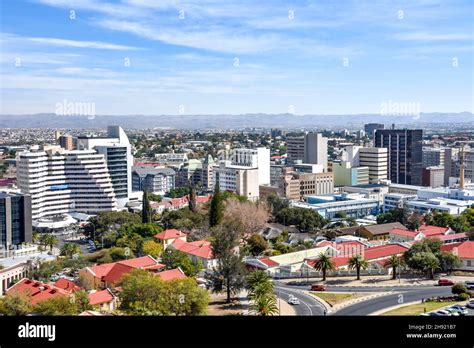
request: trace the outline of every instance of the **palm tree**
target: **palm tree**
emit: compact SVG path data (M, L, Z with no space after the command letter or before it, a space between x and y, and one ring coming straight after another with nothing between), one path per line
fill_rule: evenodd
M335 271L336 267L334 262L331 257L324 253L320 253L318 257L314 266L315 270L322 271L323 275L323 277L322 281L326 281L326 272L329 271Z
M265 271L257 270L252 272L248 275L246 279L247 283L246 287L249 292L249 297L254 298L273 293L273 284L269 275L264 272Z
M260 316L269 316L277 314L279 311L276 298L273 294L268 294L254 299L253 303L250 307L250 311Z
M363 255L357 254L359 255L355 255L349 259L348 265L350 269L355 269L357 273L357 280L360 280L360 269L364 270L368 268L368 262L361 256Z
M70 258L75 254L80 254L82 251L78 244L70 243L65 243L61 249L61 255L63 255Z
M57 245L58 243L58 242L57 238L53 235L48 233L49 234L43 234L41 237L41 244L45 246L49 246L50 250L51 252L53 248L53 247Z
M384 267L388 268L391 267L392 267L392 279L396 279L397 275L397 269L403 266L404 264L404 260L400 257L396 255L391 255L390 258L385 261Z
M40 241L41 237L40 233L37 232L33 232L32 235L32 242L35 243L36 243Z

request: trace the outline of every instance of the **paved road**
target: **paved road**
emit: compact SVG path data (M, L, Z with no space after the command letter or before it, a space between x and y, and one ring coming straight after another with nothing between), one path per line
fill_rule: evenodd
M311 296L303 293L303 289L286 286L280 286L276 284L275 289L276 295L284 301L288 301L290 295L292 295L300 300L300 305L293 305L297 316L307 316L324 315L324 307L316 300Z
M331 314L334 315L368 315L374 312L397 305L400 299L405 303L417 301L425 298L437 296L447 296L451 294L451 287L427 286L411 286L389 287L348 287L330 286L327 291L336 292L392 292L390 294L373 299L353 304ZM275 289L277 296L287 301L290 294L296 297L300 300L301 304L295 306L296 315L323 315L324 307L311 296L302 292L310 290L308 286L293 285L291 286L276 282Z

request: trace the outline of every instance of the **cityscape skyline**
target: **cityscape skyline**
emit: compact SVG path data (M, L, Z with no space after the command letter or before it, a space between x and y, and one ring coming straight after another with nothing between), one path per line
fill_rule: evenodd
M455 1L448 4L435 0L416 2L379 2L349 1L342 4L333 1L313 2L268 2L252 3L209 1L141 1L137 0L109 1L35 0L2 3L1 45L2 49L2 114L57 113L57 105L65 100L93 104L97 114L234 114L257 113L331 114L386 113L388 103L413 104L414 112L472 112L472 24L473 3L469 1Z

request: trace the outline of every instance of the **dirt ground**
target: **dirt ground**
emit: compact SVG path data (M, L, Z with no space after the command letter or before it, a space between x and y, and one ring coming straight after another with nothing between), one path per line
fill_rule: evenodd
M208 315L220 316L231 315L243 315L247 313L248 309L248 302L242 297L236 296L230 303L226 303L226 294L211 294L208 309Z

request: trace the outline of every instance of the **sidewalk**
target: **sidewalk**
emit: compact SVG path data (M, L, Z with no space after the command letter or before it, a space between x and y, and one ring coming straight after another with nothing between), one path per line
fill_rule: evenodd
M325 284L329 286L346 287L386 287L409 286L428 286L437 284L437 279L442 278L447 278L455 282L474 281L474 273L472 277L462 276L456 276L440 275L436 280L430 280L425 278L409 277L394 280L390 277L386 275L361 276L361 280L355 280L355 277L333 277L327 278ZM321 278L309 278L307 283L305 278L302 279L279 279L278 281L285 283L295 282L303 284L321 283L322 282Z

